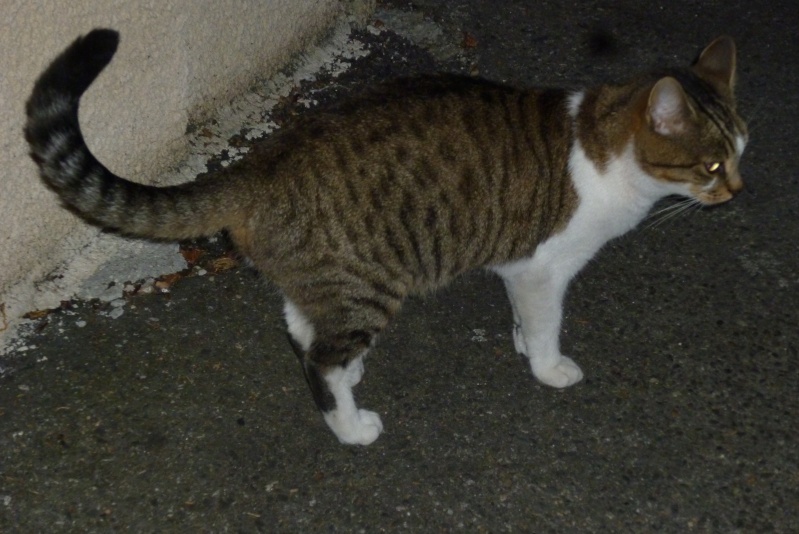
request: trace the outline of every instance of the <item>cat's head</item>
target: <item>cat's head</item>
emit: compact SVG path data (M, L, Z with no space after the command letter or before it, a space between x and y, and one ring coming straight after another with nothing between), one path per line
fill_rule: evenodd
M690 69L676 70L661 77L652 86L643 111L643 123L636 133L637 158L644 170L674 193L693 198L705 205L712 205L728 201L744 187L739 171L739 161L748 139L746 125L736 112L734 96L736 46L730 37L720 37L707 46Z

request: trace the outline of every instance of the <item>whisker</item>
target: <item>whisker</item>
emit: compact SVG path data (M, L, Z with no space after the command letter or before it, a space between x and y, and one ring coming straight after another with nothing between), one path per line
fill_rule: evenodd
M653 218L665 212L670 211L680 206L684 203L686 199L680 199L680 201L671 203L654 212L650 213L646 218Z
M659 210L653 213L647 218L651 220L645 227L645 229L651 229L661 225L667 221L675 218L681 215L697 209L701 209L702 205L699 201L693 198L686 198Z
M651 219L656 218L664 214L683 208L686 203L690 202L690 199L681 198L677 201L672 203L656 211L649 214L647 218Z

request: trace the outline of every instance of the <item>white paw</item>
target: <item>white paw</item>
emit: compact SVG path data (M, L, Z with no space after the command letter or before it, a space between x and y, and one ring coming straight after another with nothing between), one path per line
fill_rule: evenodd
M371 444L383 432L383 424L379 415L375 412L362 409L358 409L358 415L360 422L360 438L358 442L359 444L366 445Z
M521 327L518 325L514 325L513 330L513 335L514 345L516 352L520 354L527 355L527 349L525 341L523 335Z
M583 377L583 373L580 368L571 358L565 356L561 356L555 365L544 368L533 365L533 373L538 380L543 383L556 388L564 388L572 385L580 381Z
M325 415L325 419L331 429L335 434L341 443L355 445L368 445L374 442L383 430L383 424L378 414L374 412L362 409L358 409L352 417L344 419L335 410Z

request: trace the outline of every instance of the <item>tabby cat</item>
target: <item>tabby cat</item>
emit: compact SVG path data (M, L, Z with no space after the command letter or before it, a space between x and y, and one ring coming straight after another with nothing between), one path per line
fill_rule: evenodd
M728 201L743 187L737 167L749 135L734 105L735 47L731 39L723 36L708 45L691 67L654 72L622 85L604 85L584 91L518 89L469 77L444 76L397 80L377 87L330 110L313 112L292 128L279 133L213 179L160 188L133 183L113 174L90 153L82 137L78 119L79 98L117 52L118 33L100 28L77 40L53 61L37 81L27 105L25 135L44 182L58 194L66 206L97 225L131 236L175 240L205 236L226 229L242 255L279 287L285 299L285 316L292 345L299 358L315 401L329 427L343 444L371 444L384 428L378 414L357 407L351 390L362 377L364 356L409 294L429 291L472 269L485 267L503 278L513 309L515 350L528 356L534 376L543 383L560 389L580 381L583 374L573 360L560 353L559 338L563 297L569 281L605 242L632 229L661 197L678 194L706 206Z

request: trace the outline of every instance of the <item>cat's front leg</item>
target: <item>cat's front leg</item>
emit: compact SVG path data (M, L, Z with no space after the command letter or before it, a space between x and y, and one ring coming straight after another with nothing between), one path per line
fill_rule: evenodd
M521 326L521 318L517 308L517 305L511 292L508 288L508 296L511 304L513 315L513 329L512 334L514 343L514 347L517 353L527 355L528 353ZM507 288L507 281L506 286Z
M513 310L514 320L513 338L516 351L528 357L534 376L544 384L559 388L563 388L579 382L583 377L582 371L572 359L560 353L559 338L562 315L562 302L568 280L542 270L531 269L503 277Z

